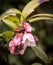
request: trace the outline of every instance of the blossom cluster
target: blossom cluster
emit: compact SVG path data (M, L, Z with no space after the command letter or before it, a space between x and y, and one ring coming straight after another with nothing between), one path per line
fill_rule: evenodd
M38 39L37 37L32 35L31 33L32 29L31 25L27 22L22 22L19 27L15 30L13 31L18 33L14 36L14 37L9 43L9 49L11 54L17 54L15 55L19 54L23 55L28 45L29 46L36 46L36 41L37 43Z

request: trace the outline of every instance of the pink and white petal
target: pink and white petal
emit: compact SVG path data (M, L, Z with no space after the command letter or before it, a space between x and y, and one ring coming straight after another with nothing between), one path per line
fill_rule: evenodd
M27 40L32 41L34 41L35 44L35 41L33 35L30 33L26 33L23 35L23 39L22 43L23 43Z
M14 40L15 46L19 46L21 43L21 39L20 38L16 39L16 37Z
M32 34L30 33L26 33L23 35L23 39L22 43L25 44L27 45L25 46L35 46L35 40Z
M28 40L34 43L35 43L35 40L33 35L29 33L28 34Z
M9 43L9 47L15 46L14 45L14 41L12 39Z
M13 40L15 44L15 46L19 46L21 44L22 36L23 36L22 33L20 33L16 35Z
M18 34L10 41L9 46L9 47L16 46L20 45L21 43L21 36L19 36Z
M32 31L32 28L30 24L26 22L24 22L24 27L25 31L30 32Z
M29 41L24 44L27 44L27 46L36 46L36 44L30 41Z
M10 53L13 54L14 54L14 51L15 47L10 47Z
M18 52L22 55L23 55L27 47L26 44L23 49Z
M19 54L23 55L25 51L26 50L21 50L20 49Z

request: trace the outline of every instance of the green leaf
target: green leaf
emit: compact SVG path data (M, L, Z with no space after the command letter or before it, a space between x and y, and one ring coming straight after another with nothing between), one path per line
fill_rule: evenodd
M36 45L35 47L32 47L33 50L38 57L46 63L47 63L48 59L48 57L42 49Z
M18 17L14 16L10 16L5 18L4 17L3 22L8 25L11 29L15 29L20 25L20 21L19 21Z
M7 42L11 40L14 34L12 31L6 31L0 34L1 37L2 35L3 39L4 37Z
M40 0L33 0L29 2L24 8L22 12L23 17L21 17L21 21L23 21L23 19L26 19L28 15L30 15L34 11L34 9L36 9L40 4L42 4L44 1L40 2ZM47 1L45 0L45 1Z
M51 20L53 20L53 14L37 14L35 15L34 15L29 18L28 17L28 21L32 22L35 21L44 20L48 20L46 19Z
M5 12L0 16L0 20L1 20L9 16L10 15L16 16L14 15L19 14L21 15L21 12L18 10L14 8L12 8L10 9Z
M43 65L40 63L34 63L31 65Z
M42 13L44 14L36 14L32 16L29 18L27 19L30 19L38 17L44 17L42 16L47 17L53 17L53 14L46 14Z
M30 22L35 22L41 20L53 20L53 18L51 17L41 16L43 17L38 17L30 19L28 19L29 22L32 23Z

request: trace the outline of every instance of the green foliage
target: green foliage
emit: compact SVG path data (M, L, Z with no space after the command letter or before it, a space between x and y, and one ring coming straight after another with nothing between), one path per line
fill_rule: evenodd
M3 19L4 24L5 23L12 29L16 29L20 24L19 19L15 16L10 16Z
M33 47L32 48L36 55L46 63L47 63L48 59L48 57L45 53L40 47L36 45L37 46Z
M12 8L10 9L5 12L0 16L0 20L1 20L11 15L15 16L17 14L21 15L21 12L18 10L14 8Z
M51 14L37 14L35 15L34 15L28 19L29 22L33 22L41 20L53 20L53 15Z
M8 42L13 38L14 33L11 31L6 31L2 33L1 32L0 36L6 39L4 40Z
M29 15L33 12L36 7L37 9L38 4L39 5L38 1L40 0L31 0L24 8L22 12L23 18L26 19L28 15ZM22 20L22 19L21 18L21 20Z
M22 12L23 18L21 15L21 21L22 21L28 17L33 11L34 13L34 10L42 3L39 3L39 0L31 0L24 8Z
M0 16L0 41L2 45L2 41L4 41L5 38L5 41L8 43L13 38L14 35L14 32L11 31L15 29L20 25L21 22L23 22L23 21L29 21L30 23L35 22L40 20L52 20L53 21L53 14L36 14L29 17L28 19L27 17L30 15L31 15L32 12L34 12L35 9L42 3L39 3L39 0L32 0L24 7L24 9L22 10L22 12L19 11L18 9L12 8L12 9L10 9L5 12ZM37 55L42 60L46 63L48 62L48 57L46 54L39 46L36 46L36 47L32 47L32 49L35 52L35 55ZM20 61L19 60L17 61L17 59L14 56L9 55L9 61L11 63L15 62L16 63L16 65L22 65L22 64L20 64ZM32 57L34 58L34 57L32 53L30 53L30 51L26 52L25 58L24 59L26 58L26 59L30 60L30 59L32 59ZM52 39L53 40L53 37L51 36L51 37L50 36L45 38L46 42L50 44L51 43L53 45L52 43L53 43ZM43 65L39 63L35 63L31 65ZM20 15L20 19L18 17ZM45 0L46 2L47 0ZM28 57L27 59L26 57ZM18 16L15 15L18 15ZM35 28L32 28L35 29ZM29 54L28 53L29 52ZM30 54L32 54L30 55ZM35 30L34 30L35 31ZM42 34L42 33L41 33ZM28 55L27 54L28 54ZM32 55L32 56L31 55Z

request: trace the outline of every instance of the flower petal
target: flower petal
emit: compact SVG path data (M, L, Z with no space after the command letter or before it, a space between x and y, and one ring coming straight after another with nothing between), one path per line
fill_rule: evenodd
M22 43L26 44L28 46L35 46L35 40L32 34L30 33L26 33L23 35L23 39Z
M9 48L10 47L14 46L14 42L11 40L9 44Z
M29 41L27 41L24 43L28 46L36 46L36 44L28 40Z
M11 41L10 40L9 47L14 46L19 46L21 43L22 37L22 33L17 34Z
M10 53L13 54L14 54L14 51L15 47L10 47Z
M30 24L26 22L24 22L24 28L26 32L31 32L32 30L32 28Z

